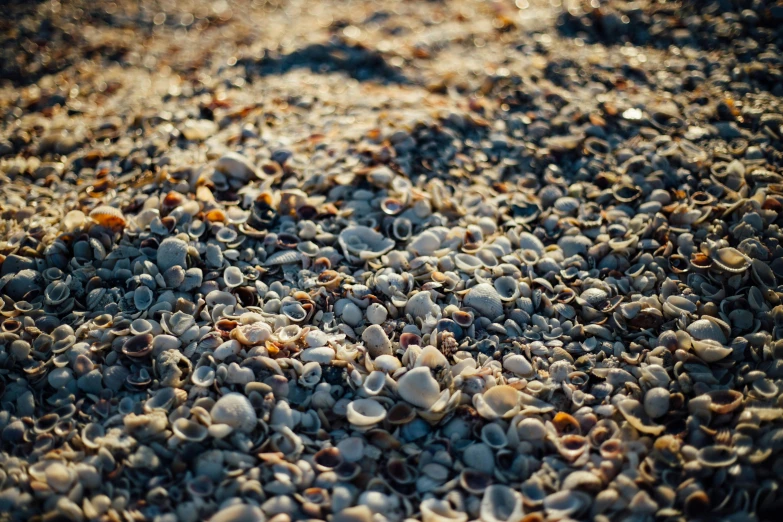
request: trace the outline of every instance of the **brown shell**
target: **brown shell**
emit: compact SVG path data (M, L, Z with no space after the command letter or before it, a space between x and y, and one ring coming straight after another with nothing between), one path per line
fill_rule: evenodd
M126 219L121 211L117 208L106 205L100 205L91 211L89 215L94 221L101 225L114 230L123 229L127 224Z

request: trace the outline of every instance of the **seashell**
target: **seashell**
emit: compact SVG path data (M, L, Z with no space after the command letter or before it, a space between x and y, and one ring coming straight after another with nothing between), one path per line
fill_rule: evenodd
M508 442L505 431L499 424L493 423L489 423L484 425L481 431L481 440L486 444L493 449L498 450L507 446Z
M700 359L708 363L716 362L725 358L733 353L732 349L726 347L715 341L709 340L693 340L691 344L692 349Z
M410 404L403 402L399 402L390 408L386 418L390 424L396 425L405 424L412 421L416 416L416 411Z
M335 447L327 447L320 450L313 455L313 462L317 470L322 472L325 471L329 471L340 466L345 461L339 449Z
M257 424L257 417L252 405L248 399L243 395L231 392L224 395L216 401L210 412L213 424L225 424L241 432L249 433L253 431Z
M69 491L77 476L74 470L61 463L55 461L53 462L49 462L45 469L45 480L47 485L56 492L61 493L66 493Z
M520 439L532 441L543 440L546 435L546 428L543 422L536 418L523 418L517 425L517 429Z
M643 406L637 401L633 399L626 399L621 401L617 404L617 408L630 425L642 433L654 435L659 435L664 431L665 427L660 425L656 425L652 424L644 410Z
M407 250L417 256L431 256L441 247L441 240L439 236L430 230L426 230L411 239L407 246Z
M346 256L350 258L351 255L355 256L364 261L377 258L391 250L395 246L395 242L372 229L365 226L353 226L345 228L339 235L338 241Z
M535 373L531 364L524 356L516 354L510 354L503 359L503 368L521 377L532 377Z
M475 255L463 253L459 253L454 256L454 261L458 269L468 274L472 274L484 265L481 259Z
M710 401L709 408L717 414L722 415L730 413L737 409L742 403L743 399L743 395L741 392L734 390L715 390L707 393Z
M122 352L129 357L137 358L145 356L152 352L153 347L152 343L154 337L150 334L145 334L143 335L136 335L128 339L122 346Z
M603 486L601 479L594 473L588 471L578 470L572 472L565 477L561 484L561 488L564 490L586 490L592 492L597 492L601 490Z
M713 468L724 467L730 466L736 462L738 457L734 449L728 446L720 445L712 445L700 449L697 457L699 462L705 466Z
M191 375L191 380L194 385L206 388L210 386L214 383L215 379L215 373L214 369L208 366L199 366Z
M112 230L118 230L124 228L127 224L126 219L121 211L117 208L105 205L100 205L92 210L89 215L95 222Z
M133 299L134 305L137 310L145 310L149 308L152 304L154 297L152 290L146 286L141 286L134 291Z
M573 434L569 434L561 437L557 442L557 447L560 455L568 461L573 462L583 455L589 448L589 446L587 438L580 435Z
M373 368L379 371L387 373L393 373L402 367L402 364L399 359L398 359L392 355L381 355L375 359L372 363Z
M563 490L546 496L543 501L544 510L549 518L556 520L565 519L580 512L590 504L590 497L584 493L570 490Z
M371 303L367 308L365 315L366 318L369 323L375 325L379 325L386 321L388 314L388 312L385 306L379 303Z
M467 513L455 510L448 501L430 498L420 502L420 509L423 522L467 522L468 518Z
M442 352L433 346L429 345L422 349L415 361L414 367L426 367L435 372L440 372L444 370L448 370L450 367L448 360Z
M85 425L81 433L81 439L86 448L97 449L101 447L102 439L105 434L105 428L100 424L91 422L91 423Z
M397 381L398 389L398 393L402 399L419 408L428 409L440 398L440 387L438 383L432 376L428 367L421 366L408 371Z
M670 404L670 393L666 388L656 387L647 392L644 397L644 412L652 419L656 419L664 416L668 412Z
M519 412L520 408L519 400L520 396L519 392L513 387L506 385L498 385L491 388L483 394L477 394L473 395L473 404L479 414L484 418L489 420L493 420L501 418L511 418Z
M304 334L304 330L299 326L294 324L285 327L277 331L276 334L277 340L282 343L290 343L298 341L302 336Z
M413 226L412 222L408 219L403 217L398 217L393 220L391 230L393 236L396 240L401 241L407 241L412 235L413 230Z
M366 346L370 357L374 359L384 355L392 355L392 345L387 335L381 326L373 324L365 329L362 335L362 339Z
M772 270L769 265L758 259L753 259L751 262L751 272L755 281L763 288L775 288L777 285L777 281L775 273Z
M305 363L310 362L316 362L320 364L329 364L336 356L335 351L330 347L316 347L314 348L308 348L302 351L300 355L300 360Z
M487 488L492 484L492 478L486 474L471 468L465 468L460 474L460 486L471 494L478 495L484 493Z
M377 395L382 391L386 381L386 374L380 371L372 371L366 378L362 386L362 390L369 396L373 396Z
M516 300L520 295L520 291L518 283L516 279L510 276L504 276L494 280L494 287L502 302L508 302Z
M694 339L701 340L711 340L724 345L727 341L727 338L719 326L713 321L706 319L701 319L689 324L686 330Z
M68 285L61 281L56 281L49 284L44 291L45 303L51 306L56 306L62 304L70 295L70 289Z
M410 297L404 307L405 314L410 315L415 318L425 319L427 315L438 316L440 312L440 308L433 302L430 292L425 291L421 291Z
M491 319L495 319L503 314L503 305L500 296L494 287L487 283L481 283L471 288L465 295L463 299L463 305L471 308L483 316Z
M304 308L299 302L294 301L292 302L287 302L282 305L279 311L292 322L297 323L304 321L307 317L307 312Z
M303 369L302 374L298 380L299 384L307 388L312 388L320 382L322 375L322 369L320 363L316 362L310 362L305 364Z
M238 503L230 505L221 509L210 518L208 522L261 522L266 520L264 513L260 508L254 505Z
M231 330L230 337L238 341L243 345L248 346L254 346L262 344L271 338L272 334L271 328L268 324L261 322L256 322L246 325L241 325Z
M397 199L389 197L384 199L381 203L381 209L386 215L396 216L404 210L405 206L403 202Z
M172 425L172 432L181 439L187 441L193 441L197 442L206 439L208 432L207 428L204 426L195 422L182 418L175 421Z
M273 253L269 256L264 263L264 266L274 266L283 265L301 262L304 257L304 254L295 250L284 250Z
M496 484L487 487L484 492L480 506L480 519L485 522L504 522L508 521L521 520L524 514L521 494L507 486Z
M727 272L734 273L739 273L743 272L749 268L751 264L750 258L738 250L732 247L725 247L717 250L711 257L715 265L719 268Z
M474 315L471 311L467 310L459 310L452 313L452 320L456 323L461 327L466 329L470 327L473 323L474 319Z
M384 420L387 415L385 408L377 401L370 399L358 399L348 403L346 411L346 419L354 426L361 428L365 428L376 424Z
M687 257L678 254L674 254L669 257L668 264L669 262L669 268L676 274L687 273L690 267L690 263Z
M223 274L223 278L226 286L230 288L234 288L240 285L244 282L244 275L241 270L237 267L233 266L229 266L224 270Z
M416 334L408 332L406 332L400 335L400 347L407 350L408 346L420 346L422 341L420 336Z

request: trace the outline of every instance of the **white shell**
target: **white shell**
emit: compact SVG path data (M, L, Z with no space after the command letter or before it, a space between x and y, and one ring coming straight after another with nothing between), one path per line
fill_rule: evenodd
M428 367L423 366L407 371L398 381L398 392L401 398L417 407L424 409L429 409L438 399L440 395L440 388L437 381L433 378Z
M423 522L467 522L468 516L466 513L453 509L448 501L444 500L439 500L435 498L430 498L421 502L420 507Z
M432 300L431 292L425 291L421 291L409 298L404 309L406 314L408 314L416 318L420 318L424 319L428 315L438 316L440 309Z
M238 286L242 284L244 280L244 276L242 272L238 267L234 266L229 266L224 270L223 277L225 283L229 288L233 288Z
M511 354L503 359L503 368L517 375L523 377L531 377L535 373L532 365L523 355L515 354Z
M721 328L714 322L707 319L701 319L689 324L686 330L694 339L701 340L709 340L724 344L727 342L727 338Z
M226 424L239 431L249 433L257 426L257 416L253 407L247 397L239 393L232 392L222 396L214 405L210 412L213 422L217 424Z
M300 360L303 362L317 362L323 364L331 362L335 358L336 354L332 348L328 347L316 347L314 348L308 348L302 351L300 355Z
M500 296L493 286L487 283L482 283L473 287L468 291L463 300L463 305L472 308L485 317L490 319L494 319L503 314L503 306Z
M386 374L383 372L375 370L369 374L364 381L362 388L364 392L369 396L373 396L377 395L382 391L386 381Z
M395 246L395 242L372 229L365 226L352 226L343 230L338 237L338 241L346 256L356 256L363 260L373 259L381 256L389 251Z
M348 403L346 411L346 419L353 425L359 427L367 427L378 423L385 419L387 413L384 407L377 401L370 399L358 399Z
M524 514L522 502L522 495L508 486L496 484L489 486L485 491L480 506L480 517L483 522L503 522L516 520L520 520Z

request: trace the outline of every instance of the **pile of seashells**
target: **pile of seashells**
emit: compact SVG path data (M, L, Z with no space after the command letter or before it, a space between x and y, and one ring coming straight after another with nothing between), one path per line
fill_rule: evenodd
M568 59L552 57L539 77L488 76L466 104L437 99L449 109L422 113L387 86L391 109L408 118L397 125L346 100L341 77L288 72L300 92L340 101L323 113L338 134L316 134L305 105L289 122L213 99L209 111L196 111L200 99L150 98L183 110L107 121L94 106L87 121L76 111L48 127L27 115L1 131L0 153L0 520L194 521L326 520L337 522L420 519L426 522L585 520L771 520L783 506L783 148L783 112L776 97L756 105L720 99L711 113L686 98L664 99L639 86L648 101L635 100L633 89L609 89L600 77L609 69L593 63L594 81L575 73Z

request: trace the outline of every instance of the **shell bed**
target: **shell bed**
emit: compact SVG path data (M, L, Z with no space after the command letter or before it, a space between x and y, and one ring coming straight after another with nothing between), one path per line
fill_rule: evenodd
M780 0L650 1L437 0L404 2L271 0L169 1L48 0L4 3L0 31L0 521L27 522L286 522L301 520L336 522L749 521L779 521L783 503L783 8Z

